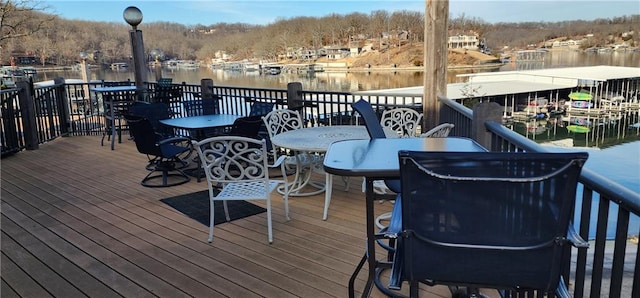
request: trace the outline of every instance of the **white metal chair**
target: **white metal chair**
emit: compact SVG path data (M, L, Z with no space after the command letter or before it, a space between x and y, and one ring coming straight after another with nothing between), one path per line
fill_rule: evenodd
M298 156L288 156L283 161L283 168L286 170L297 166L299 161L301 167L309 167L311 171L319 173L324 173L326 176L324 189L325 193L325 205L323 215L323 220L326 220L329 206L333 179L331 174L325 173L322 167L322 163L324 159L324 155L305 152L294 153ZM297 111L286 109L279 109L272 111L263 117L264 122L268 132L269 138L286 131L303 128L305 122ZM272 146L271 151L272 159L277 159L283 157L285 153L279 148ZM295 182L291 186L292 191L297 188L296 181L299 181L300 172L296 169L296 177L292 180ZM345 188L348 188L348 181L345 181ZM285 174L283 169L283 176ZM295 158L298 159L297 163Z
M270 112L263 117L262 118L267 130L269 138L271 138L276 135L283 132L296 129L299 129L303 127L304 122L300 115L297 111L286 109L278 109ZM269 153L275 161L282 153L281 148L274 147L269 143L268 147Z
M266 141L237 136L221 136L208 138L201 141L192 141L197 152L206 175L210 198L210 217L209 242L213 241L214 217L214 201L222 201L227 221L229 217L226 200L266 200L268 236L269 243L273 243L270 193L283 181L270 179L267 161L268 157L266 147ZM285 213L288 219L288 197L286 192L284 196Z
M421 122L424 115L413 109L407 108L394 108L392 109L384 111L381 117L380 124L384 127L389 128L395 131L402 137L415 137L417 134L417 129Z
M422 134L421 133L420 137L430 137L435 138L448 137L451 131L455 126L454 124L448 123L443 123Z

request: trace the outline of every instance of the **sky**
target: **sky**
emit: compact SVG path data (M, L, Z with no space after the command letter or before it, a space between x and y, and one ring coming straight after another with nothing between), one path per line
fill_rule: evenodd
M259 25L268 25L280 19L288 19L302 16L319 17L335 14L345 15L354 12L369 14L373 11L384 10L389 12L405 10L425 12L425 0L325 0L321 1L291 0L280 1L268 0L152 0L135 1L106 0L40 0L41 5L46 6L46 12L56 14L65 19L116 22L123 22L123 11L127 6L136 6L143 12L143 23L162 21L187 25L210 25L223 22L230 23L243 23ZM640 13L640 0L604 0L596 1L574 0L502 0L498 1L478 0L449 0L450 16L454 18L462 16L481 19L489 23L538 21L549 22L576 20L592 20L600 18L611 18Z

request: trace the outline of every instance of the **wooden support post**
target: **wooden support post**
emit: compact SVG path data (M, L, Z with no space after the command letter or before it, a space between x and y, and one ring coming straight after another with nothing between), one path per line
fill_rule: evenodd
M137 91L138 101L143 101L146 97L147 89L145 85L147 81L147 65L145 57L143 39L142 31L132 28L134 29L129 32L130 36L134 67L135 83Z
M56 100L56 104L58 108L58 112L60 124L61 135L64 137L69 136L71 123L70 110L70 105L67 96L65 85L65 79L61 77L56 77L58 78L54 78L54 86L56 86L54 92L54 97Z
M423 122L422 127L434 127L440 123L439 116L439 111L440 105L437 99L438 95L447 96L447 57L448 51L447 47L448 33L449 0L425 0L425 19L424 42L424 69L423 110Z
M37 150L39 147L39 143L36 120L36 113L33 94L32 93L32 88L29 81L16 81L16 87L20 89L18 96L19 103L22 110L22 126L25 143L25 148L28 150Z
M473 116L471 136L473 139L485 148L491 148L491 133L486 130L485 123L487 121L495 121L500 123L502 120L502 106L494 102L487 102L476 104L473 108Z
M298 111L299 113L303 109L304 103L301 94L302 88L302 84L299 82L291 82L287 84L287 104L289 109Z
M213 88L214 84L212 79L201 79L201 99L210 99L214 97L213 90Z

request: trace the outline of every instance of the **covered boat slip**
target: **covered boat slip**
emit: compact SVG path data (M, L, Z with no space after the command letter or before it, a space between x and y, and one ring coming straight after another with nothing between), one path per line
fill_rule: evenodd
M555 110L559 113L566 111L575 114L601 115L610 112L622 112L640 109L640 68L633 67L598 66L558 68L522 71L489 72L460 75L469 79L464 83L453 83L447 85L447 97L453 100L461 101L467 99L491 100L505 106L505 117L520 116L527 118L535 117L535 113L530 114L518 107L528 105L540 99L546 99L549 104L547 108L549 113ZM422 94L423 86L397 89L383 90L382 93L405 94ZM569 95L578 93L583 94L593 100L585 103L585 98L574 99Z
M611 92L630 93L631 97L637 96L640 80L640 67L593 66L583 67L556 68L524 71L488 72L459 75L459 77L468 77L468 83L453 83L447 85L447 97L453 100L467 98L486 97L537 92L552 91L575 88L584 88L597 94L596 90L605 95ZM421 94L423 87L414 87L384 90L383 92L406 94ZM628 101L634 98L627 98ZM468 92L473 90L477 92Z

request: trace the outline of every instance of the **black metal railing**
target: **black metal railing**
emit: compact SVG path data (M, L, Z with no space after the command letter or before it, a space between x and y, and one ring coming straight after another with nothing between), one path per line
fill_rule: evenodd
M640 297L640 244L637 239L640 232L640 227L630 225L630 218L640 216L640 195L621 185L587 168L582 169L577 199L580 204L576 206L575 227L582 238L588 239L591 245L588 251L572 249L567 253L573 253L571 261L564 264L563 279L569 283L574 297ZM456 126L451 135L471 137L479 130L484 130L490 138L488 149L492 151L509 152L548 152L546 148L502 125L501 121L483 121L474 117L474 111L444 97L438 97L441 105L440 121L454 123ZM607 235L609 224L615 225L615 236ZM630 240L628 235L635 235L635 240Z
M639 235L640 231L631 230L630 218L640 216L640 195L588 169L584 169L580 178L580 203L575 220L581 236L587 240L591 229L595 230L595 236L590 238L592 245L587 253L579 253L573 256L573 262L565 264L565 280L569 281L575 297L619 297L623 296L640 297L640 270L639 245L628 242L627 235ZM104 132L103 111L100 97L90 89L102 83L84 84L59 84L38 88L11 89L2 91L1 129L2 155L14 153L60 136L97 134ZM222 86L212 86L210 91L221 99L221 113L248 115L251 101L274 102L277 108L286 107L300 109L310 125L327 125L358 124L358 117L351 111L351 103L360 98L366 98L380 114L384 109L397 106L410 107L421 110L421 95L310 91L295 89L269 89ZM505 127L498 121L486 121L479 113L445 97L439 97L440 109L439 113L440 121L456 124L450 135L472 137L492 151L518 151L535 152L546 151L543 147ZM182 115L182 103L203 96L201 85L173 84L180 94L170 100L170 105L178 115ZM154 101L155 83L149 83L145 100ZM615 224L615 235L612 239L606 233L608 224ZM33 124L26 120L33 118Z
M581 172L579 191L583 196L578 198L581 203L576 222L580 236L585 239L590 239L591 245L589 252L579 251L575 258L575 263L566 264L564 279L573 284L574 297L620 297L624 296L633 297L640 295L639 280L640 259L637 254L640 250L640 244L629 241L628 234L639 235L640 230L631 231L630 216L640 216L640 195L611 180L585 167ZM485 122L486 127L492 134L492 144L490 150L495 151L522 152L548 152L546 148L520 135L496 122ZM615 236L607 235L607 224L615 224ZM591 229L595 229L595 237L589 237ZM596 218L595 227L591 226L592 218ZM635 252L635 256L628 254L627 250Z
M0 94L0 114L2 118L0 122L0 144L2 147L2 156L10 155L25 149L25 143L22 126L20 122L22 118L18 96L20 89L16 88L2 90Z

